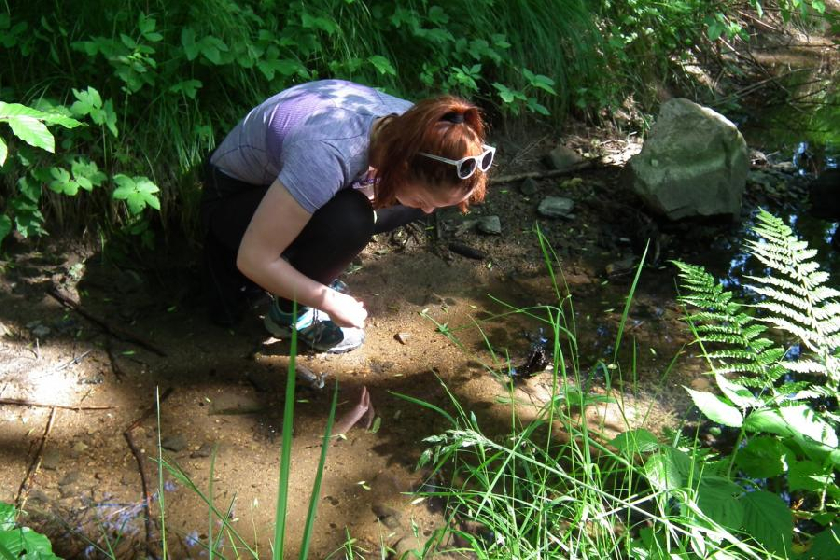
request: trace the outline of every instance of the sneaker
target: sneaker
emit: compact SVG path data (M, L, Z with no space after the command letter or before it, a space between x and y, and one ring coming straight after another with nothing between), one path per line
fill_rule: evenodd
M297 333L297 339L317 352L340 353L351 351L361 346L364 341L364 333L363 329L348 327L339 327L325 312L311 308L304 308L298 311L296 320L292 313L282 312L273 300L265 316L264 323L269 333L278 338L291 338L293 328Z

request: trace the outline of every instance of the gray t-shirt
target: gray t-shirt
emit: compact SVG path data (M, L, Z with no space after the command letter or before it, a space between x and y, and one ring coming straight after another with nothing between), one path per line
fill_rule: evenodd
M339 190L350 186L368 171L368 152L371 128L377 118L393 114L401 114L412 106L411 102L382 93L370 87L339 80L324 80L294 86L268 99L254 109L230 132L212 155L210 162L228 176L243 182L259 185L269 185L277 178L303 208L312 213L327 203ZM235 193L217 193L222 196Z

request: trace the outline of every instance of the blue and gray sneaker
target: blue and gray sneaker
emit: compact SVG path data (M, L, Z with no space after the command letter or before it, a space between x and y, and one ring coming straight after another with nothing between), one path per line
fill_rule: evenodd
M361 346L364 341L364 329L348 327L340 327L330 319L326 313L317 309L305 308L299 309L296 320L293 314L282 311L276 303L276 299L272 298L272 302L265 316L264 323L269 333L278 338L289 339L292 334L292 329L297 330L297 339L317 352L340 353L351 351Z

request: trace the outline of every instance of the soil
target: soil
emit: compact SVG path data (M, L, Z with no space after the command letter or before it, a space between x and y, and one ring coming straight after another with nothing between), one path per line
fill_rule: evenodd
M13 502L26 478L27 508L34 523L52 536L57 553L72 558L91 554L88 538L105 548L105 535L123 534L116 557L127 558L143 553L146 539L140 470L123 432L139 419L130 436L142 458L150 494L158 495L156 394L162 393L159 424L165 455L206 492L213 476L213 499L251 545L269 551L277 493L284 393L290 343L267 338L259 317L267 300L258 300L246 322L229 331L212 325L197 300L196 269L184 255L157 258L155 267L120 268L103 263L102 255L73 245L19 243L11 252L0 287L0 306L5 335L0 341L0 397L39 405L0 405L3 445L0 460L0 501ZM506 433L510 410L498 401L510 391L505 356L515 365L527 359L533 335L544 325L522 313L504 314L508 309L558 303L567 292L572 295L582 372L612 358L617 328L639 257L633 250L637 211L620 183L620 167L603 167L536 182L536 192L525 197L515 184L494 184L485 203L466 215L444 210L437 220L378 236L343 279L370 311L364 347L341 356L300 354L296 361L328 379L324 390L297 384L287 538L291 556L300 542L335 380L339 388L338 417L354 406L364 386L369 390L378 421L375 433L359 425L329 444L311 557L325 558L349 539L365 557L377 556L381 543L392 547L417 545L444 523L440 503L418 502L410 493L425 484L430 472L415 468L426 437L450 428L439 414L400 398L400 393L451 410L450 395L478 417L488 434ZM603 378L586 377L589 391L624 390L626 406L654 432L672 424L688 405L681 386L699 382L700 365L682 358L663 380L668 365L689 339L673 294L674 269L661 264L645 267L630 310L623 347L638 346L637 378L623 388L616 379L608 389ZM200 547L189 544L208 535L207 506L181 481L165 473L164 495L169 552L172 558L197 557ZM522 418L532 415L549 394L550 371L516 382ZM509 141L498 173L541 167L535 158L551 145L516 150ZM534 210L540 199L549 194L568 196L576 202L573 219L541 219ZM556 269L568 286L554 290L534 228L536 222L560 259ZM628 428L614 410L593 408L591 421L610 435ZM474 229L475 218L498 215L504 228L502 235L483 235ZM53 289L77 302L88 317L96 317L116 331L111 334L49 293ZM446 249L453 240L488 255L477 261ZM675 244L661 253L660 263L674 256L693 261L698 255ZM441 334L434 323L445 324L461 346ZM51 405L112 407L76 410ZM125 340L128 332L147 344ZM161 518L155 500L152 515ZM37 469L27 480L33 460ZM627 145L613 155L626 155Z
M706 266L718 276L725 275L742 230L737 223L655 224L623 186L622 165L641 145L617 137L588 132L564 134L562 143L592 158L593 166L563 176L491 185L486 202L465 215L447 209L428 221L376 237L342 279L370 311L363 348L343 355L300 353L296 362L327 378L323 390L296 383L286 557L297 557L335 382L338 386L338 417L352 410L366 387L376 414L372 430L357 424L343 437L329 440L310 558L376 557L385 546L400 552L420 547L446 521L443 504L411 494L429 484L430 471L416 468L426 437L452 428L435 410L407 401L402 395L454 412L453 399L475 416L487 435L510 433L510 367L527 361L533 339L546 325L538 306L561 304L576 335L580 363L565 363L588 392L621 394L626 410L623 417L612 404L589 407L587 421L607 438L640 425L658 433L678 422L690 407L684 387L709 388L701 361L695 358L676 298L674 258ZM158 495L158 440L162 441L164 460L181 469L262 557L268 557L274 534L284 396L290 353L289 341L268 338L261 322L267 299L258 297L245 321L232 330L212 325L200 302L196 251L169 249L117 267L98 251L82 243L49 239L12 242L0 276L0 503L25 499L26 523L49 535L60 557L94 559L113 546L115 558L146 557L148 532L157 540L164 524L169 558L202 557L209 533L220 534L219 522L208 522L208 508L185 480L163 470L162 495ZM544 169L540 159L561 141L554 135L538 138L499 137L496 176ZM531 418L550 395L550 370L515 382L514 399L522 422ZM543 218L536 212L537 204L547 195L570 197L576 205L570 218ZM630 307L619 350L615 346L618 328L646 239L652 232L657 242L649 249ZM555 289L534 225L551 245L559 287ZM491 236L476 230L476 219L498 215L503 233ZM223 535L225 557L250 556L227 534ZM155 522L147 527L140 458ZM619 363L612 378L597 376L598 363ZM484 255L477 260L449 248L454 241ZM744 215L768 194L749 190ZM62 296L79 304L75 310L60 303ZM165 524L161 523L160 501L165 501Z

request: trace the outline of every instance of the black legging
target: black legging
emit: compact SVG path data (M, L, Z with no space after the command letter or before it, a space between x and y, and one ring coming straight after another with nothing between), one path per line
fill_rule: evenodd
M247 290L260 289L237 269L236 262L239 245L257 207L268 190L268 186L258 186L233 179L208 164L205 175L204 196L201 205L201 221L206 233L204 245L206 283L213 319L217 322L230 325L239 320ZM299 235L283 253L283 257L303 275L327 285L331 284L364 248L374 234L385 232L421 218L424 214L421 210L399 206L378 210L375 218L371 203L365 195L353 189L343 189L314 214ZM279 302L281 308L291 309L291 302L282 298ZM217 192L235 192L236 194L222 197L214 196Z

